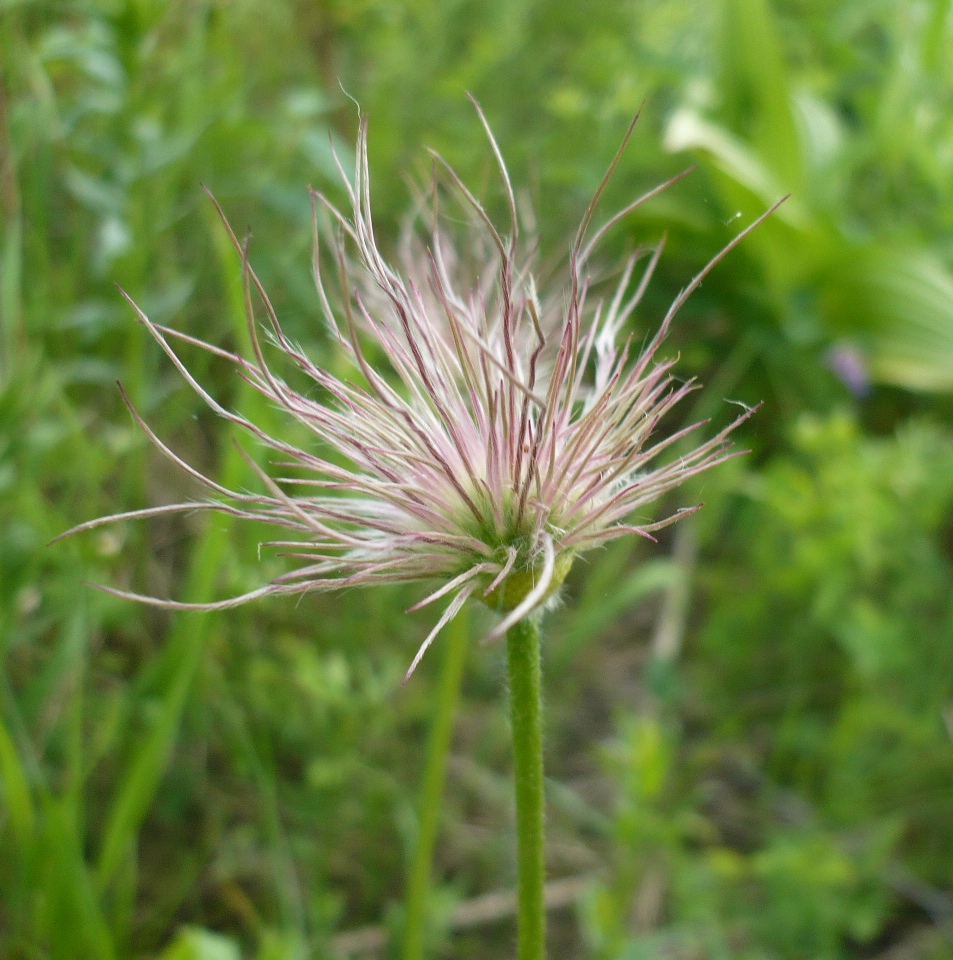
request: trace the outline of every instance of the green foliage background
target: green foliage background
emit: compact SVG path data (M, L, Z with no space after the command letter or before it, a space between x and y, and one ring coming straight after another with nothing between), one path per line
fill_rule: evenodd
M573 892L553 913L552 955L567 958L953 958L953 190L953 5L943 0L762 0L583 2L560 0L296 0L0 0L0 958L286 959L387 953L388 931L396 930L439 654L403 689L399 679L430 621L401 613L417 596L397 589L256 604L224 615L166 615L89 591L84 579L199 600L240 592L265 580L254 532L220 523L135 524L46 547L52 537L87 518L191 495L187 482L157 458L118 401L117 378L161 437L229 485L255 483L224 429L179 380L113 288L120 283L154 319L229 346L245 341L240 269L200 185L208 184L239 231L253 228L252 258L289 331L334 370L309 278L309 183L340 197L331 144L348 163L359 102L369 115L378 232L391 243L436 147L494 207L501 199L488 148L465 92L479 98L538 222L544 255L558 259L632 116L645 101L643 120L604 201L606 211L693 162L699 170L616 230L604 258L668 231L667 251L640 322L649 331L675 293L737 230L785 192L793 198L711 276L685 309L669 346L707 386L689 417L729 418L723 397L765 404L741 441L753 451L679 497L706 499L707 509L659 546L622 543L574 571L563 608L550 617L546 659L551 876ZM473 646L456 726L428 937L433 957L509 957L512 919L473 921L475 897L514 885L502 653ZM277 415L208 357L194 356L193 369L218 397L264 425ZM836 358L860 359L871 381L852 390L835 373ZM370 925L366 949L349 935Z

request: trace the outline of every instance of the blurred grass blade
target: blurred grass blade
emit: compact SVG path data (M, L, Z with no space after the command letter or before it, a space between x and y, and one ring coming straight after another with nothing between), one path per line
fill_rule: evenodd
M770 5L766 0L723 0L718 88L721 96L721 112L731 129L750 140L780 181L779 193L800 192L804 181L803 163L783 47Z
M19 215L11 215L6 226L0 257L0 385L10 375L18 332L22 326L22 304L21 293L22 271L22 225Z
M29 849L34 836L36 821L36 815L29 780L13 739L2 720L0 718L0 796L2 803L0 809L6 813L12 833L23 851Z
M75 807L69 798L51 798L44 804L45 824L42 853L45 863L45 877L42 887L42 913L45 917L46 935L51 945L50 960L73 960L77 957L88 957L92 960L115 960L117 952L113 938L114 930L107 923L101 911L101 900L95 890L88 870Z
M210 623L199 620L192 636L184 624L177 632L179 642L174 644L179 656L175 674L161 702L159 715L122 777L119 793L110 811L96 870L97 885L100 891L106 888L131 848L149 806L153 799L161 777L172 751L187 697L210 630Z

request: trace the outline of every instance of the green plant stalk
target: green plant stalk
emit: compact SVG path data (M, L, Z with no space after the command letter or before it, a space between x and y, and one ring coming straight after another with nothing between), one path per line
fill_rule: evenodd
M507 635L516 802L518 877L518 960L542 960L545 956L545 929L544 780L543 773L540 635L538 619L528 618L510 629Z
M407 880L402 957L406 960L423 960L427 924L426 913L430 890L433 854L442 808L447 763L466 656L469 627L468 607L464 606L449 628L436 695L436 707L427 745L423 786L420 801L418 830Z

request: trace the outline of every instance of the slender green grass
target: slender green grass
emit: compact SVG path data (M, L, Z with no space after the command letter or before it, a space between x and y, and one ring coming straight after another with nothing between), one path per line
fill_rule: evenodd
M450 626L443 641L444 651L440 674L434 693L433 711L427 744L423 783L418 807L418 824L407 881L402 952L403 960L423 960L429 926L427 913L429 908L434 848L443 814L447 762L458 705L469 636L469 607L464 608Z

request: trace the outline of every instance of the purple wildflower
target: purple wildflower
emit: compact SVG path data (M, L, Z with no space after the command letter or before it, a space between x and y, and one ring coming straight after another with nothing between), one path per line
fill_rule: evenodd
M371 215L365 118L361 120L353 185L349 185L350 217L339 212L319 193L312 201L339 226L333 248L339 297L328 292L315 233L314 273L320 301L333 336L354 365L354 380L342 380L320 368L287 338L241 243L231 235L243 259L252 357L245 358L153 322L128 298L138 316L194 390L219 416L239 425L279 456L274 466L297 474L273 479L253 465L266 491L258 496L227 489L176 456L129 405L135 420L161 452L212 492L215 499L148 508L89 521L70 533L121 520L203 509L274 525L288 534L267 544L297 561L297 568L248 593L214 603L187 604L106 588L110 593L174 609L225 609L263 596L417 580L436 581L437 587L411 609L447 599L444 611L418 651L408 675L442 628L475 596L502 614L490 636L495 639L554 597L577 555L630 533L646 536L692 511L687 509L655 522L640 522L638 513L686 479L732 456L725 438L751 411L666 465L658 463L661 454L703 425L698 423L656 440L660 420L693 388L692 382L677 384L671 374L674 361L657 362L654 356L678 310L714 265L757 224L750 226L717 255L674 300L647 346L634 351L632 335L619 342L659 260L663 244L631 254L611 295L593 303L588 266L594 248L620 219L680 177L646 192L589 235L590 223L601 194L636 124L632 126L585 214L570 252L565 288L540 300L530 255L522 251L517 203L500 151L481 111L480 115L502 175L510 215L508 236L498 231L480 203L439 156L451 184L474 219L464 256L439 223L434 199L428 240L406 240L397 267L386 262L376 243ZM221 405L192 377L171 342L194 344L230 361L256 389L315 436L307 450L286 443ZM252 308L253 290L264 304L271 348L305 374L327 399L317 400L292 388L268 364ZM374 338L400 382L399 388L371 364L360 337Z
M867 397L872 391L870 372L864 353L856 346L846 341L838 341L828 351L825 358L827 365L842 381L846 385L853 395L861 399Z

